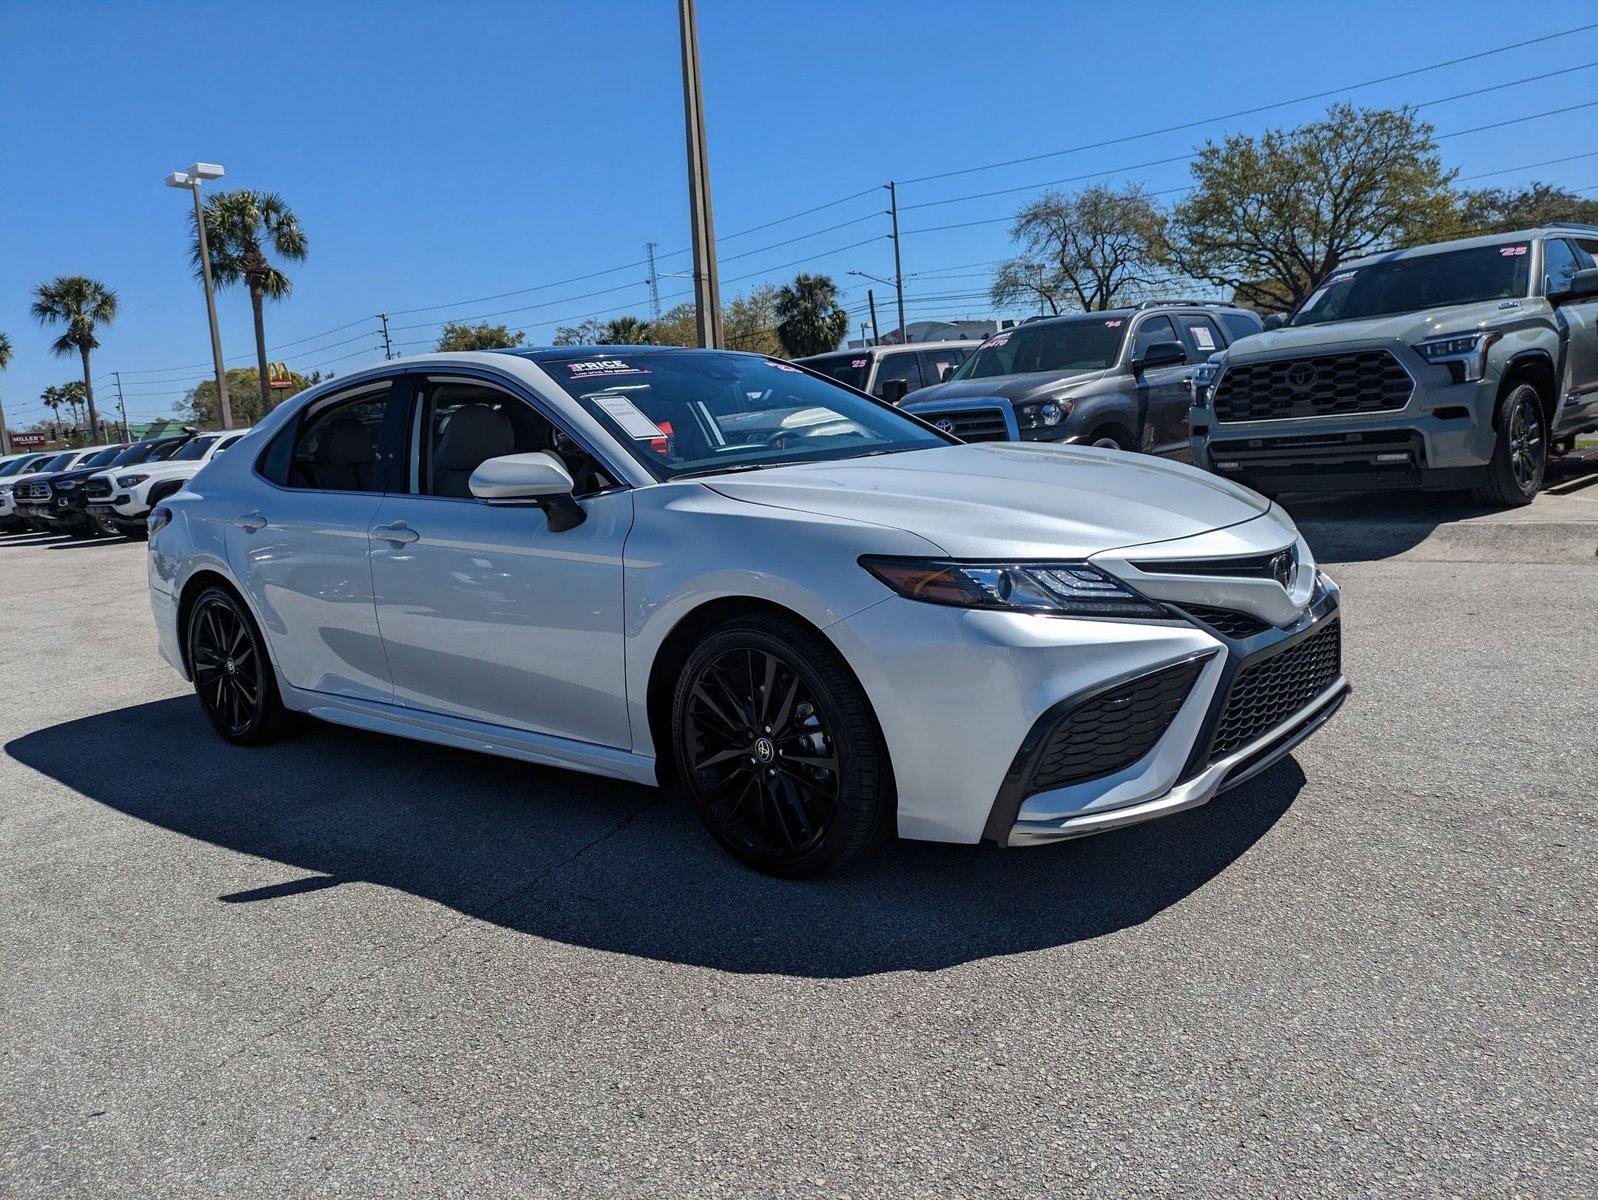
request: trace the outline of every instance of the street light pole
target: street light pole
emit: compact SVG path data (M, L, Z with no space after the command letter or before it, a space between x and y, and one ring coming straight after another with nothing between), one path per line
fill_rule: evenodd
M696 322L699 344L706 348L719 348L722 343L722 327L705 132L702 91L694 0L679 0L686 135L694 268Z
M228 392L216 310L207 236L201 199L202 180L222 178L224 170L219 164L195 163L185 172L175 172L166 177L166 186L190 189L193 198L217 390L220 421L224 430L234 428Z

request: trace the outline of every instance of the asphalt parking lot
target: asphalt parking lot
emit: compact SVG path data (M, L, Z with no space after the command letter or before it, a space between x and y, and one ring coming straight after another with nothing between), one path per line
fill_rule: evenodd
M0 537L0 1195L68 1195L977 1195L1590 1195L1598 1177L1594 866L1598 859L1598 466L1575 464L1534 507L1505 518L1432 497L1303 504L1304 529L1344 588L1352 699L1334 722L1269 773L1202 810L1091 840L1016 851L899 844L848 875L797 885L750 874L721 856L675 799L639 788L324 726L265 750L225 747L153 648L140 544Z

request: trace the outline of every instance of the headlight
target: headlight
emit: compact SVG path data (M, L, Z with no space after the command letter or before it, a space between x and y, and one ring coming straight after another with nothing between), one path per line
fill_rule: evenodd
M56 490L61 491L74 489L77 485L76 481L68 480L63 480L54 485Z
M0 484L0 496L11 494L15 485L13 484Z
M1208 403L1211 388L1219 374L1222 366L1221 360L1212 358L1196 365L1192 373L1192 398L1195 405L1202 406Z
M1455 382L1473 382L1484 378L1489 349L1503 335L1497 331L1480 331L1430 339L1414 345L1412 349L1432 364L1448 364Z
M1047 400L1016 405L1016 414L1019 427L1025 428L1057 427L1070 413L1072 404L1069 399L1052 398Z
M958 607L1003 610L1067 616L1159 618L1169 615L1161 605L1142 597L1092 565L1082 562L1043 562L1021 563L964 562L942 559L871 557L861 557L860 564L899 595L915 600Z
M150 475L144 474L131 474L117 477L116 485L121 488L129 488L134 487L148 479Z

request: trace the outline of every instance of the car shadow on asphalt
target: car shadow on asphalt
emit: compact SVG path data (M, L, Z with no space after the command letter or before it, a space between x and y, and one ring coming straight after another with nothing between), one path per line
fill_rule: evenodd
M1266 833L1291 805L1306 780L1292 759L1202 808L1142 826L1059 845L1012 850L906 842L890 845L850 871L808 882L773 880L733 863L714 846L685 802L673 793L313 723L297 735L268 747L241 749L218 741L192 698L182 697L110 711L23 735L4 747L13 759L113 810L202 841L309 873L262 887L260 863L240 861L240 887L203 902L293 904L300 895L362 880L419 896L503 927L575 945L728 971L839 979L902 970L932 970L1096 938L1147 921L1216 877Z

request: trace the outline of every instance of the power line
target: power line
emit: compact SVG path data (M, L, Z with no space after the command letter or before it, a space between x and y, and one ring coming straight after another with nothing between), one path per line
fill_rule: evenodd
M929 174L902 181L906 183L918 183L959 176L1121 144L1257 114L1399 80L1521 48L1596 29L1598 22L1487 49L1471 54L1357 83L1228 113L1072 147L965 168Z

